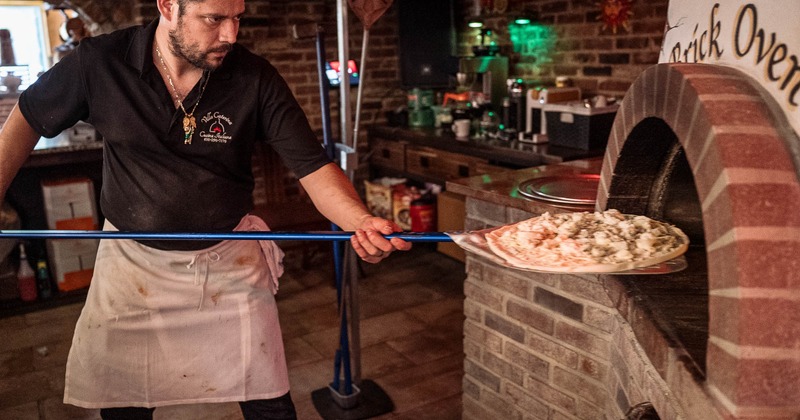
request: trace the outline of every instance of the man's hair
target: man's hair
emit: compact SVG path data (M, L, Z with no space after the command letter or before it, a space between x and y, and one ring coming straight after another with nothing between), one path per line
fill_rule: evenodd
M201 3L205 1L206 0L177 0L177 1L179 8L179 17L180 17L184 16L186 4L191 3Z

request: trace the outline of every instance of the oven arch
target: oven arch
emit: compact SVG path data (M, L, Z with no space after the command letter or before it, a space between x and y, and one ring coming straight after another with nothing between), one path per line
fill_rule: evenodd
M695 184L708 263L709 328L704 389L720 410L739 419L766 413L773 415L796 415L800 398L800 265L796 256L800 254L800 187L798 176L797 135L790 129L785 117L771 98L748 76L734 68L700 64L659 64L648 69L634 82L620 105L605 154L597 205L599 209L617 207L644 212L653 211L653 187L643 188L635 179L640 169L655 182L663 164L652 156L668 158L683 150ZM664 124L677 139L679 149L659 137L649 143L643 140L648 128Z

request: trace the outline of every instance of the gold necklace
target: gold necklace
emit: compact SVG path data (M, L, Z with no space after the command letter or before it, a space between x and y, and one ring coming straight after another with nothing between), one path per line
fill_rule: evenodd
M164 61L157 44L155 46L157 55L164 71L176 101L181 109L184 113L183 123L184 137L184 144L191 144L193 134L196 128L196 120L193 114L198 106L203 94L210 79L210 73L208 76L202 87L199 95L197 101L190 112L187 112L172 80L168 69Z

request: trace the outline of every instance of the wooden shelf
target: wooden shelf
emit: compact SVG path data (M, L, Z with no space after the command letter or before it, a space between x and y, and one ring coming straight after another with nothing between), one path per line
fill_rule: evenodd
M87 296L88 288L85 288L67 292L60 292L55 296L45 300L39 299L33 302L24 302L20 299L6 300L0 301L0 319L15 316L23 315L27 313L54 308L66 305L84 302Z

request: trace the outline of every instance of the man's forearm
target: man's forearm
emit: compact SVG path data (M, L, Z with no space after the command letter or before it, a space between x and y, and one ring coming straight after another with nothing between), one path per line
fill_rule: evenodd
M364 219L372 216L347 177L336 165L331 163L308 175L299 181L308 193L318 210L327 218L344 230L353 230L359 227Z

